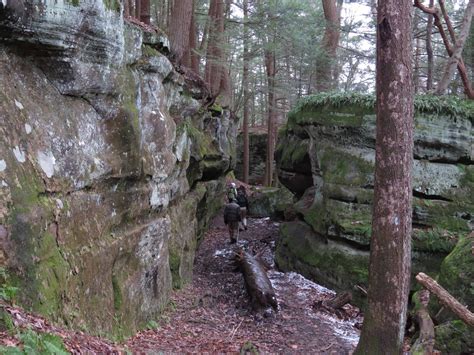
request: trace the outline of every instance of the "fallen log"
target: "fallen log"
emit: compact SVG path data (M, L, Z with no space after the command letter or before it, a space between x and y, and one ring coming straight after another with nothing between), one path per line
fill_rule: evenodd
M322 301L318 301L313 304L313 308L316 310L324 310L330 313L334 313L340 318L346 318L346 312L342 307L352 300L352 293L348 291L344 291L331 299Z
M278 308L278 304L274 290L270 281L266 273L264 265L262 264L260 260L247 252L241 251L238 255L237 259L241 270L243 274L247 291L251 299L252 306L254 309L265 308L272 306L276 311Z
M464 322L469 326L474 327L474 313L470 312L467 307L466 307L459 302L434 280L424 273L420 273L416 276L416 280L424 287L432 293L435 294L442 304L448 308L460 318Z
M335 297L322 303L323 306L328 308L339 309L343 307L347 303L351 302L352 298L352 294L348 291L344 291Z
M416 319L418 323L420 329L420 333L419 337L416 341L412 347L410 352L413 354L432 354L434 349L435 341L435 337L434 324L428 312L427 307L429 300L430 294L428 290L423 290L418 293L417 297L418 297L420 306L416 313Z

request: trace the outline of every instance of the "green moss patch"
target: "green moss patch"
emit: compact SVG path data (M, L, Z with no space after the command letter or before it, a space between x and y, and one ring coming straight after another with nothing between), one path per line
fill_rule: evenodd
M474 309L474 258L472 254L472 247L474 244L474 232L469 235L461 238L454 249L444 260L442 264L438 282L444 287L458 300L462 303L468 306L469 309Z
M444 354L470 354L474 353L474 329L469 327L461 321L458 320L441 324L435 328L435 345L436 349L441 351Z
M172 277L172 284L173 288L178 289L182 288L182 280L180 274L180 270L181 258L179 254L176 251L170 250L169 257L169 265Z
M277 148L276 153L278 163L280 168L291 170L295 169L298 165L304 163L305 159L308 155L309 143L309 139L305 140L301 140L297 139L288 140L288 138L284 138ZM306 169L309 170L310 166Z
M375 112L375 96L366 94L334 92L328 92L305 97L299 101L295 107L289 112L288 117L289 126L309 124L313 123L335 125L355 126L360 125L363 115ZM474 103L451 96L418 95L414 101L415 111L415 115L423 114L434 115L446 115L450 117L465 117L474 122Z
M351 186L363 186L371 183L373 179L374 167L373 163L370 162L336 148L329 146L321 146L320 159L320 166L325 183L337 184Z
M340 291L346 290L353 291L353 285L367 285L368 273L369 252L348 252L348 248L341 244L328 241L314 233L309 226L301 222L282 223L280 230L280 238L278 242L275 256L277 265L284 270L293 270L301 273L305 276L327 287ZM356 303L363 304L363 297L355 292Z

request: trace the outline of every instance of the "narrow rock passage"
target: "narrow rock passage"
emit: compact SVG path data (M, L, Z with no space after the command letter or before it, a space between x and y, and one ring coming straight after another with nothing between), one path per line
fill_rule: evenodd
M334 292L317 285L294 273L282 273L274 270L273 253L279 224L268 219L250 219L248 231L241 231L239 245L254 253L260 252L267 263L272 266L269 275L276 292L280 308L279 312L268 317L253 312L244 285L243 276L237 271L232 260L233 252L223 220L222 215L217 215L196 254L193 282L182 290L173 293L169 307L158 321L159 328L142 332L127 341L125 346L134 352L153 351L188 353L199 352L218 353L237 353L243 350L270 353L340 354L349 353L355 349L359 335L357 327L362 321L355 307L346 306L345 321L333 315L314 310L312 306L315 302L332 297Z

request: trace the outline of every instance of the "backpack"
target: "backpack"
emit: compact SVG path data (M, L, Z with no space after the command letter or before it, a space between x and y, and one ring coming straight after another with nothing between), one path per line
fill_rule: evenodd
M237 195L237 203L238 203L240 207L246 207L247 205L247 199L244 193L239 191Z
M232 187L230 187L227 193L227 197L229 201L234 200L232 199L236 199L237 195L236 194L236 189Z

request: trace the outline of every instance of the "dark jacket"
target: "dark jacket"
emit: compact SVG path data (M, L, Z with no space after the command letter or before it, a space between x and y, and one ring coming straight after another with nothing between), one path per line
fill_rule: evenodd
M240 191L238 191L237 198L237 203L238 203L240 207L244 207L248 209L248 201L247 197L244 192Z
M224 221L226 225L230 222L237 222L241 220L240 210L240 206L236 203L235 202L231 202L226 205L224 211Z

